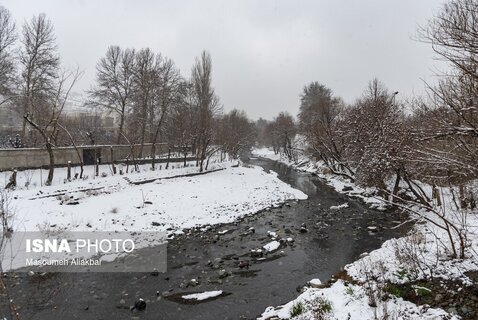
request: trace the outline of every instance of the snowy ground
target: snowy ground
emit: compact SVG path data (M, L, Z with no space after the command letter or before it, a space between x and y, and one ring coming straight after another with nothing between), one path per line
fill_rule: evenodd
M448 238L446 231L436 226L432 222L442 223L438 215L414 207L415 214L411 214L411 218L419 222L408 235L399 239L392 239L384 243L381 248L370 253L365 253L362 258L346 266L345 270L355 284L339 280L328 287L312 285L294 300L282 306L267 308L260 319L276 317L284 319L380 319L388 317L392 319L458 319L457 315L449 314L441 309L434 309L427 306L419 306L395 296L384 301L380 297L383 292L383 286L387 283L404 283L424 279L459 280L463 286L472 285L472 281L464 273L478 270L478 213L467 210L457 210L449 189L443 189L443 205L436 209L466 234L466 259L450 259L451 242ZM371 195L373 190L362 189L339 177L323 174L321 163L314 163L303 157L296 162L292 163L268 149L256 149L253 154L282 162L304 171L314 172L324 179L339 192L361 198L373 207L383 209L384 200ZM370 307L370 299L375 299L377 306ZM421 185L426 190L431 186ZM427 288L418 288L415 290L427 290Z
M388 315L388 319L441 319L448 314L442 310L438 309L418 307L412 303L405 301L400 298L394 298L387 301L378 306L373 308L369 306L368 296L364 287L345 283L344 281L338 279L330 288L319 289L309 288L296 299L278 308L268 307L259 319L268 319L274 317L278 317L281 319L287 319L292 318L291 314L294 307L301 306L304 311L293 319L348 319L353 320L376 319L382 319ZM324 305L330 305L330 312L326 312ZM319 318L321 314L324 318Z
M278 179L274 172L266 173L261 167L237 166L237 162L211 163L208 174L185 177L181 175L197 173L199 169L191 164L185 167L173 164L168 170L151 171L147 165L142 166L140 171L123 175L112 175L107 166L103 166L99 172L106 172L98 177L91 176L85 179L68 182L59 179L66 176L66 168L54 170L56 177L52 186L40 186L41 178L45 178L45 171L40 176L40 169L18 174L18 187L9 193L9 210L14 213L12 226L15 231L39 231L47 234L74 231L91 232L120 231L144 235L158 234L157 244L165 240L161 235L166 231L171 239L177 233L182 233L182 229L200 226L232 222L239 218L282 203L288 200L308 198L305 194ZM147 240L136 244L136 248L153 245L155 240L148 236ZM20 259L24 256L18 255L14 262L9 262L14 268L24 265ZM154 179L158 180L138 185L131 183ZM86 167L84 172L94 172L94 167ZM31 182L25 186L26 180ZM163 179L175 176L181 177Z
M21 188L11 192L11 208L15 214L13 226L15 230L36 231L45 227L65 228L72 231L143 231L163 231L169 228L176 230L202 225L231 222L240 217L278 204L291 199L305 199L306 195L279 180L274 173L266 173L259 167L232 167L232 162L212 164L210 170L224 168L223 170L198 176L167 179L139 185L132 185L126 180L137 181L154 178L161 178L197 172L197 167L190 167L156 171L144 171L126 176L115 175L40 187L31 185L29 189ZM55 170L58 176L62 175L61 170Z

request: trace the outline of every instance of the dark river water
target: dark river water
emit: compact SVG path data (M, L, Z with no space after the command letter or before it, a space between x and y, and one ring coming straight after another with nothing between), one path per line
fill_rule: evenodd
M10 292L22 319L250 319L260 315L266 307L283 304L298 295L297 289L313 278L318 278L325 282L347 264L357 259L360 254L378 248L387 239L403 234L405 229L390 229L401 218L394 212L381 212L370 209L360 201L338 193L315 176L295 171L284 165L265 159L250 159L249 163L277 172L280 179L301 190L309 196L308 200L290 202L282 207L260 212L231 224L216 226L207 232L193 231L168 242L168 273L156 275L148 273L88 273L50 274L42 278L21 273L10 279L11 288ZM280 236L294 238L294 244L284 246L275 253L267 255L266 259L258 260L250 256L250 249L259 248L270 241L267 231L276 231ZM225 294L215 299L195 304L187 303L179 297L183 294L221 289ZM147 304L145 311L129 310L138 298L143 298ZM1 315L11 319L6 304L2 304ZM348 203L349 207L339 210L330 210L331 206ZM377 226L377 232L369 232L367 226ZM299 232L302 224L306 226L308 232ZM218 236L218 231L226 229L230 232ZM255 233L247 232L251 226L255 228ZM194 285L190 279L196 279L198 284Z

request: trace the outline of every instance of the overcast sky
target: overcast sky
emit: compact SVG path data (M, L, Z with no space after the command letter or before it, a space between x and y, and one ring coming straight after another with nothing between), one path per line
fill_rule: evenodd
M370 79L378 76L392 91L399 91L401 99L424 93L424 80L434 82L433 74L437 64L430 46L413 40L418 25L424 25L440 8L442 0L332 0L290 1L266 0L207 1L101 0L0 0L0 4L11 11L19 26L33 15L44 12L53 21L63 64L72 67L78 65L86 72L75 91L87 90L94 83L96 63L110 45L139 48L149 47L173 59L181 70L182 74L188 77L195 58L204 48L211 53L213 61L213 83L226 111L234 108L245 109L251 118L264 117L270 119L280 111L286 110L295 115L299 106L299 96L304 85L312 81L319 81L350 103L360 96Z

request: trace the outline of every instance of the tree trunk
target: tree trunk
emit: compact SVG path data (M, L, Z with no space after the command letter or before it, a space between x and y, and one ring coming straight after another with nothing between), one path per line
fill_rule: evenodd
M165 169L167 170L169 167L170 160L171 154L171 150L172 149L168 148L168 154L167 163Z
M71 161L68 161L67 164L67 180L70 181L71 181Z
M399 189L400 182L401 178L400 174L400 170L397 170L396 175L396 179L392 195L392 200L391 198L392 203L395 202L395 197L397 196Z
M117 144L121 144L121 138L123 134L124 121L125 119L124 120L124 115L122 114L120 119L120 123L118 135L117 140Z
M204 170L204 162L206 155L207 143L205 142L203 143L201 143L199 153L200 154L199 159L199 165L200 167L199 172L203 172Z
M145 130L146 128L145 121L143 121L141 131L140 149L139 152L138 157L140 160L143 156L143 151L145 139Z
M209 162L210 161L210 157L208 157L206 163L205 169L207 172L208 168Z
M26 138L26 130L27 120L24 115L30 114L30 93L28 88L30 88L30 72L28 72L28 75L26 85L27 90L25 93L26 99L27 100L23 102L23 108L24 116L22 125L21 140L22 142L25 146ZM33 114L29 115L33 118Z
M156 156L155 158L156 148L156 143L154 140L151 147L151 151L152 167L153 172L155 169L155 162Z
M199 168L200 166L199 172L203 172L204 168L204 160L205 156L204 152L204 148L202 145L201 148L199 152Z
M113 148L114 147L110 146L110 155L112 167L113 175L116 175L117 172L116 167L114 161L114 155Z
M45 184L49 186L52 184L54 172L54 165L55 165L53 149L51 144L49 143L46 144L47 151L49 155L49 171L46 183Z

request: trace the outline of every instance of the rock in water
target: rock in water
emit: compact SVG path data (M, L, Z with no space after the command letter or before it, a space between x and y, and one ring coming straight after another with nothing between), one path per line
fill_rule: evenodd
M224 269L220 270L218 273L220 279L225 278L230 275L229 274L225 269Z
M198 285L199 283L199 281L195 279L191 279L188 284L188 286L193 286L193 287Z
M139 311L144 311L146 308L146 301L145 303L144 299L140 298L135 302L134 308L132 309L137 309Z

